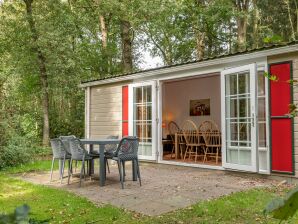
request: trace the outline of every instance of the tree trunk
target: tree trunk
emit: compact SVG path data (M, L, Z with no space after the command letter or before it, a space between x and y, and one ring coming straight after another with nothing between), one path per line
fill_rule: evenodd
M197 32L196 33L196 52L197 60L202 60L204 56L205 50L205 33Z
M295 36L295 32L292 20L290 6L289 0L284 0L285 3L287 7L288 16L291 29L291 41L295 40L296 39Z
M102 48L102 57L104 65L101 66L102 71L105 75L106 74L110 73L110 70L108 54L107 45L108 47L108 30L106 24L105 18L103 15L99 15L99 19L101 35L102 39L101 38Z
M238 18L237 21L237 36L238 46L238 50L244 50L246 47L246 41L247 25L247 19L245 18Z
M296 35L298 35L298 11L297 0L294 0L295 7L296 19Z
M247 25L247 17L249 6L249 0L236 0L234 3L237 10L240 15L238 15L236 19L237 23L237 34L238 50L245 50L246 48L246 43Z
M257 6L257 0L253 0L254 15L253 28L253 48L258 48L258 44L259 38L258 32L259 16L259 10Z
M132 72L133 65L132 62L132 44L131 29L131 25L129 21L122 20L120 21L121 25L121 31L122 49L122 59L123 71L124 73L128 73Z
M26 12L27 18L26 18L31 32L33 44L33 48L32 49L37 55L37 61L39 69L39 74L41 86L42 95L41 100L42 100L43 120L43 145L45 146L49 145L49 135L50 131L49 118L49 105L48 84L48 80L46 66L46 60L38 44L39 35L38 34L33 17L32 10L32 6L33 0L23 0L26 6Z
M99 15L100 27L101 32L102 36L102 46L104 50L106 50L108 42L107 37L108 39L108 31L106 25L105 19L103 15Z

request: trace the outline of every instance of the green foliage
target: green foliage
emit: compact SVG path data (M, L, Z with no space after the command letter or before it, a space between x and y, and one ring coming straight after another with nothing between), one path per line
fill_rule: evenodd
M34 145L34 143L30 142L27 137L23 136L19 136L17 135L15 136L11 136L11 137L7 142L5 146L0 147L0 169L6 168L7 167L16 166L21 164L25 164L38 158L42 156L49 155L50 152L49 149Z
M271 74L268 72L264 72L264 76L270 80L271 81L277 82L278 81L278 77L276 75L272 74Z
M154 0L149 2L144 0L98 0L90 1L80 0L76 1L72 0L64 1L57 0L41 1L33 1L32 8L32 16L36 26L36 30L39 37L37 43L34 42L28 25L24 1L15 1L1 0L0 5L0 122L0 149L15 147L13 140L16 136L24 137L34 146L40 144L43 130L43 113L41 99L41 83L39 73L38 58L34 49L35 45L39 46L45 58L48 82L49 104L50 136L55 137L59 135L72 134L83 137L84 127L84 92L77 85L83 80L100 78L122 72L122 47L120 25L121 20L129 21L131 25L134 70L142 69L141 64L145 60L142 56L145 51L162 59L159 65L181 63L204 57L233 52L237 47L237 18L247 18L247 48L255 47L292 40L298 35L297 30L297 1L276 0L274 5L270 0L253 1L247 12L239 12L232 0L177 1L165 0ZM102 32L99 17L104 16L107 33L107 45L105 49L102 43ZM198 57L198 52L203 54Z
M271 201L266 207L264 211L266 214L270 213L272 214L274 218L281 220L287 220L295 214L298 209L298 188L295 188L288 193L285 198L277 198Z
M0 214L0 224L39 224L43 223L45 224L49 222L47 221L39 221L32 219L29 218L30 207L29 206L25 204L25 205L20 206L15 209L14 213L6 215Z
M264 43L267 44L274 44L282 42L282 37L278 35L274 35L272 36L268 36L263 39Z

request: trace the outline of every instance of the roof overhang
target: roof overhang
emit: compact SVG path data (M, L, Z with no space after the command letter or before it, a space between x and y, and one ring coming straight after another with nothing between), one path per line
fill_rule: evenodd
M93 86L108 84L127 81L131 80L149 78L152 76L169 74L175 72L182 71L199 68L207 67L215 65L223 64L232 63L239 61L247 60L256 58L267 57L281 54L290 53L298 51L298 44L293 44L295 45L290 45L271 49L261 50L262 51L244 53L239 55L233 55L225 57L212 59L205 61L197 62L169 67L152 70L131 74L100 80L81 83L78 87L84 88L88 87Z

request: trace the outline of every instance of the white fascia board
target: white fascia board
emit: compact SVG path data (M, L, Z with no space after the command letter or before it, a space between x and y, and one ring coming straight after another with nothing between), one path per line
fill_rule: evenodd
M274 55L277 55L285 53L289 53L298 51L298 44L293 45L275 48L274 49L262 50L256 52L250 53L246 53L238 55L234 55L221 58L212 59L200 62L196 62L182 65L178 65L166 68L162 68L154 70L141 72L139 73L129 75L125 75L113 78L106 79L104 80L92 81L80 84L79 87L84 88L91 86L101 85L106 84L120 82L129 80L140 79L147 79L152 76L156 76L157 75L162 77L162 75L178 72L190 70L207 67L216 65L218 66L224 64L234 63L240 61L249 60L247 61L253 60L257 60L257 58L262 58ZM209 69L212 70L214 69Z

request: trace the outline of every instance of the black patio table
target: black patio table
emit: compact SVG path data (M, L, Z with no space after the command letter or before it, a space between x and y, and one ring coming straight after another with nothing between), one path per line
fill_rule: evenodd
M98 145L99 147L99 185L101 186L105 186L106 174L105 153L105 145L110 144L119 144L121 140L122 139L80 139L81 143L84 144L90 145L90 151L91 153L94 149L94 145ZM136 169L136 165L134 162L132 166L133 174L133 181L136 181L137 179Z

